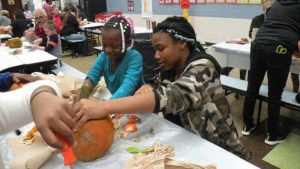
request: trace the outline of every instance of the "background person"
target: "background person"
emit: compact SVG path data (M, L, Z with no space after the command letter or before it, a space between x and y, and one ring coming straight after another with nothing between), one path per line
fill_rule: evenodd
M60 33L62 28L62 22L60 12L58 7L57 6L53 6L53 8L52 15L53 13L52 18L53 16L52 20L56 23L57 27L57 32Z
M63 19L63 25L61 33L61 36L65 37L66 40L82 40L82 41L86 40L86 36L78 33L79 29L79 23L76 18L76 8L72 5L70 5L66 7L64 11L65 11L65 13Z
M52 0L46 0L46 2L43 6L43 8L45 11L49 20L53 19L52 18L52 9L53 11L52 6Z
M300 8L300 2L291 0L285 1L277 0L268 10L266 18L263 24L259 29L254 40L251 45L250 62L250 69L248 79L248 83L247 92L244 103L243 115L244 127L242 131L242 135L250 135L251 131L255 129L255 125L253 121L253 115L256 99L258 95L259 89L264 78L265 73L267 72L268 82L268 117L267 126L268 136L265 140L265 144L273 145L286 141L286 135L279 130L279 121L281 97L288 75L292 58L292 55L297 48L297 43L300 38L300 15L298 15Z
M12 33L13 37L22 37L24 33L24 31L28 29L28 24L26 19L25 18L23 11L21 9L17 9L14 13L14 19L10 25L6 26L4 26L0 27L0 30Z
M27 21L28 27L33 27L32 19L33 17L32 12L28 9L28 5L26 3L24 6L24 11L23 12Z
M265 20L267 11L269 7L273 4L275 0L266 0L262 2L263 8L263 13L259 15L254 17L252 20L249 31L249 37L253 39L255 39L255 36L259 28L260 28L264 21ZM293 88L293 92L297 93L299 90L299 75L294 73L291 73L291 77ZM253 29L255 30L253 33Z
M43 26L43 28L45 32L48 37L47 39L47 43L45 47L43 46L35 45L31 45L32 48L43 50L57 57L60 64L61 66L61 64L62 47L60 37L57 32L57 26L55 22L51 20L48 20Z
M11 24L11 19L9 17L9 12L6 10L1 10L0 13L0 26L7 26Z
M43 28L43 24L49 19L47 19L47 15L45 11L46 10L40 9L36 9L34 13L35 25L34 31L33 31L30 29L25 31L24 34L27 39L31 42L37 45L45 46L47 41L47 36Z

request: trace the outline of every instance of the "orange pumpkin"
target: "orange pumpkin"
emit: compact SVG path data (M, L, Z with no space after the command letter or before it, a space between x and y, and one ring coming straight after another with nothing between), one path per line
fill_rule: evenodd
M75 133L75 138L76 140L73 146L73 151L75 155L79 161L84 161L86 162L95 160L105 155L113 143L115 131L113 124L113 123L110 117L106 117L106 118L98 120L92 120L88 121L80 131Z
M8 47L11 48L21 48L22 46L22 42L20 38L16 37L17 38L12 38L8 40Z
M14 90L21 88L24 84L22 83L14 83L10 88L11 91Z

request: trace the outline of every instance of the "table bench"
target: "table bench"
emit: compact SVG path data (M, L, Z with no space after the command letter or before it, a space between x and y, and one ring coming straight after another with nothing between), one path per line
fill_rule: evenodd
M244 95L246 95L247 91L247 89L248 81L239 79L232 77L221 75L221 82L223 89L237 93ZM296 93L286 90L284 90L282 94L281 102L281 106L298 111L300 111L300 104L295 100L296 94ZM269 101L268 94L268 86L263 84L262 84L258 95L259 104L256 125L257 123L257 130L259 127L260 118L261 114L262 104L263 101L267 102Z

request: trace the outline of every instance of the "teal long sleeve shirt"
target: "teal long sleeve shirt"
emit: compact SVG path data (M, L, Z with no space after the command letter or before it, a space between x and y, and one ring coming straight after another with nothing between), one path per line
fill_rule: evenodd
M91 80L95 86L103 75L104 76L105 82L109 91L112 95L111 99L124 97L133 95L136 90L144 83L143 76L143 62L142 57L140 53L133 49L128 49L122 61L115 71L116 72L111 72L111 62L104 52L99 55L94 64L87 74L87 78Z

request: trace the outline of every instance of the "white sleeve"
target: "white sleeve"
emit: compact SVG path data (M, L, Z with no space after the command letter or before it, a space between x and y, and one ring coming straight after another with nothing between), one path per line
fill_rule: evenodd
M14 130L19 128L32 121L31 109L30 104L30 99L33 92L33 91L39 87L44 86L48 86L54 89L56 93L60 98L62 96L61 91L57 84L55 82L48 80L40 80L35 82L29 83L25 85L21 88L17 90L8 92L0 93L0 105L1 103L0 110L0 135Z

